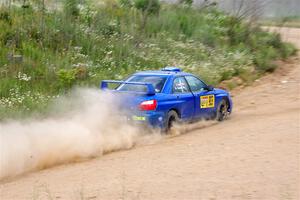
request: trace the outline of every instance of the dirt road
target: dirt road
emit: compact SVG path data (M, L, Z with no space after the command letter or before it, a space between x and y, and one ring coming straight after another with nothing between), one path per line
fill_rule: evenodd
M268 75L259 80L252 86L233 93L233 98L235 105L233 114L230 119L224 122L193 130L186 134L165 139L155 144L137 147L131 150L112 153L99 158L79 163L63 165L37 172L31 173L13 180L0 183L0 199L117 199L208 199L212 200L221 199L262 199L266 200L279 199L300 199L300 140L300 57L298 56L284 63L279 63L280 67L274 74ZM276 31L284 31L284 39L291 41L300 46L300 29L282 29Z

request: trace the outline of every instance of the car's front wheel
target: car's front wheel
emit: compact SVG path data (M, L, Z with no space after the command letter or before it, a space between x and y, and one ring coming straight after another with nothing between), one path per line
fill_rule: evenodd
M226 119L228 115L228 104L226 100L224 99L222 99L220 103L218 105L216 113L216 120L218 121L222 121Z

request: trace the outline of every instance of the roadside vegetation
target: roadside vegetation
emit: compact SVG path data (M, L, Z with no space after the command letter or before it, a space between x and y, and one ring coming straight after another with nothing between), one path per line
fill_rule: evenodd
M182 1L178 4L169 5L161 3L157 0L123 0L117 1L109 0L96 3L87 1L65 0L60 9L51 9L44 5L44 1L21 1L20 5L1 6L0 12L0 119L27 116L33 113L45 113L50 102L68 91L75 86L88 86L97 87L102 79L121 79L136 71L141 70L159 69L167 65L178 66L189 72L197 74L210 84L217 85L227 80L239 79L235 82L229 82L225 85L229 89L242 84L249 84L258 77L267 72L272 72L276 67L273 61L277 59L285 59L297 51L292 45L282 42L279 35L264 32L257 25L223 13L217 10L212 3L199 8L192 7L190 1Z
M300 28L300 15L296 16L292 16L277 18L264 19L258 22L263 26L272 26L287 27L291 27Z

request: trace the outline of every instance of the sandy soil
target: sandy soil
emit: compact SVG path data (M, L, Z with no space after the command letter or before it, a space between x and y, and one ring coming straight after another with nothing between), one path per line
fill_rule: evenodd
M0 183L0 199L141 199L208 199L212 200L221 199L262 199L266 200L279 199L300 199L300 135L300 55L280 64L280 68L274 73L257 80L253 86L232 92L235 105L234 112L230 119L224 122L193 130L186 134L165 139L155 144L137 147L131 150L112 153L99 158L79 163L63 165L33 173ZM281 31L285 40L291 41L300 46L300 29L272 29L276 31Z

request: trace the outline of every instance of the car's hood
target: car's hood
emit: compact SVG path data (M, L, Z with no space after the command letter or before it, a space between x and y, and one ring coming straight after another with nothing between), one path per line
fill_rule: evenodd
M216 88L214 88L215 93L218 94L229 94L228 91L222 89Z

